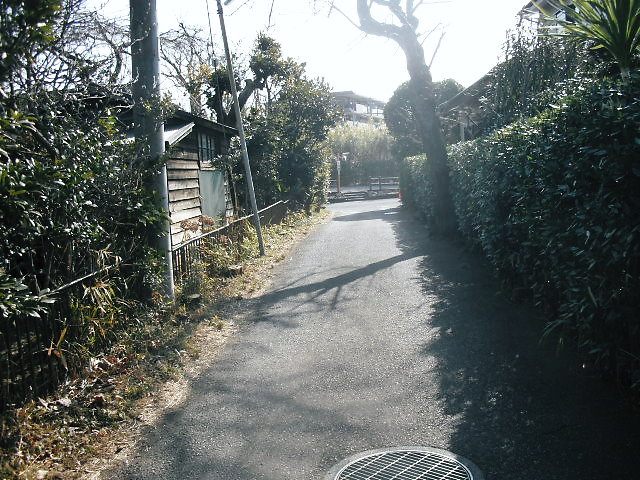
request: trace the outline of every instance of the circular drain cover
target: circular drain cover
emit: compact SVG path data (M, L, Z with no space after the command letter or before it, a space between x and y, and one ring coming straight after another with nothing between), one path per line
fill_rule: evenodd
M355 455L339 463L330 472L324 480L483 480L482 473L473 463L462 457L446 451L427 447L401 447L397 448L374 450Z

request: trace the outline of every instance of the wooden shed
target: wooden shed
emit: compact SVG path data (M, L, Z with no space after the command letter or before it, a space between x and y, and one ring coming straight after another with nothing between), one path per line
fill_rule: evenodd
M192 237L202 233L202 226L213 219L221 224L234 215L230 185L226 173L222 170L215 168L213 161L216 156L228 153L230 139L238 133L235 129L184 111L179 110L165 122L165 147L168 155L167 168L172 244L175 246Z

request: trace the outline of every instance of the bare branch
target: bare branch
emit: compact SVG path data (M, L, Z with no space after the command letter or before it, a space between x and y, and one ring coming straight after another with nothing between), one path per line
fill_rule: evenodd
M423 40L421 41L421 45L425 45L424 44L429 37L439 29L443 26L441 25L443 24L439 23L437 25L433 27L430 31L424 34L421 34L421 36L424 36Z
M442 33L439 39L436 47L433 54L429 64L429 68L430 70L432 66L439 49L441 45L443 39L446 33L447 32L442 32Z
M392 6L391 2L384 0L357 0L357 9L360 21L360 30L373 35L388 37L397 41L401 38L402 29L396 25L379 22L373 18L370 6L375 2L376 4L383 5Z
M333 9L334 10L335 10L345 18L352 25L358 29L361 29L359 25L354 21L338 7L334 4L336 3L332 1L328 15L329 17Z
M275 0L272 0L272 1L268 18L268 25L270 28L271 24L272 16L274 8Z

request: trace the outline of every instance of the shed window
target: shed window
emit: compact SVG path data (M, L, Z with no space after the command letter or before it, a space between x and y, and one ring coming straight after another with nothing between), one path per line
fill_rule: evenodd
M209 163L213 161L216 155L216 147L215 142L213 136L209 135L205 133L199 133L198 138L199 158L201 163Z

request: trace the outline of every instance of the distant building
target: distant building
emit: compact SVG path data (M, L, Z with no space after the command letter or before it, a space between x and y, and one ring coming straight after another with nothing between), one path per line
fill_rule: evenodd
M381 125L385 122L383 112L386 103L378 100L357 94L352 91L344 91L342 92L332 92L336 102L342 109L344 117L344 121L359 124L368 124Z
M477 127L479 118L482 114L482 101L494 79L493 69L480 79L451 99L438 106L439 111L444 115L450 118L458 118L461 140L474 138L481 132ZM537 0L534 5L531 1L524 5L518 14L521 25L528 25L540 34L556 33L560 31L559 23L541 13L536 4L545 11L553 15L560 21L567 19L567 10L557 8L557 2L553 0ZM566 1L567 4L572 5L572 1Z
M543 27L547 29L547 33L558 33L559 29L556 31L549 31L549 27L553 27L558 24L552 19L541 13L536 4L545 11L553 15L559 20L567 20L567 11L564 9L559 9L556 1L550 0L539 0L535 2L529 2L523 7L519 13L521 20L526 20L539 27ZM574 2L568 1L567 4L571 5Z

